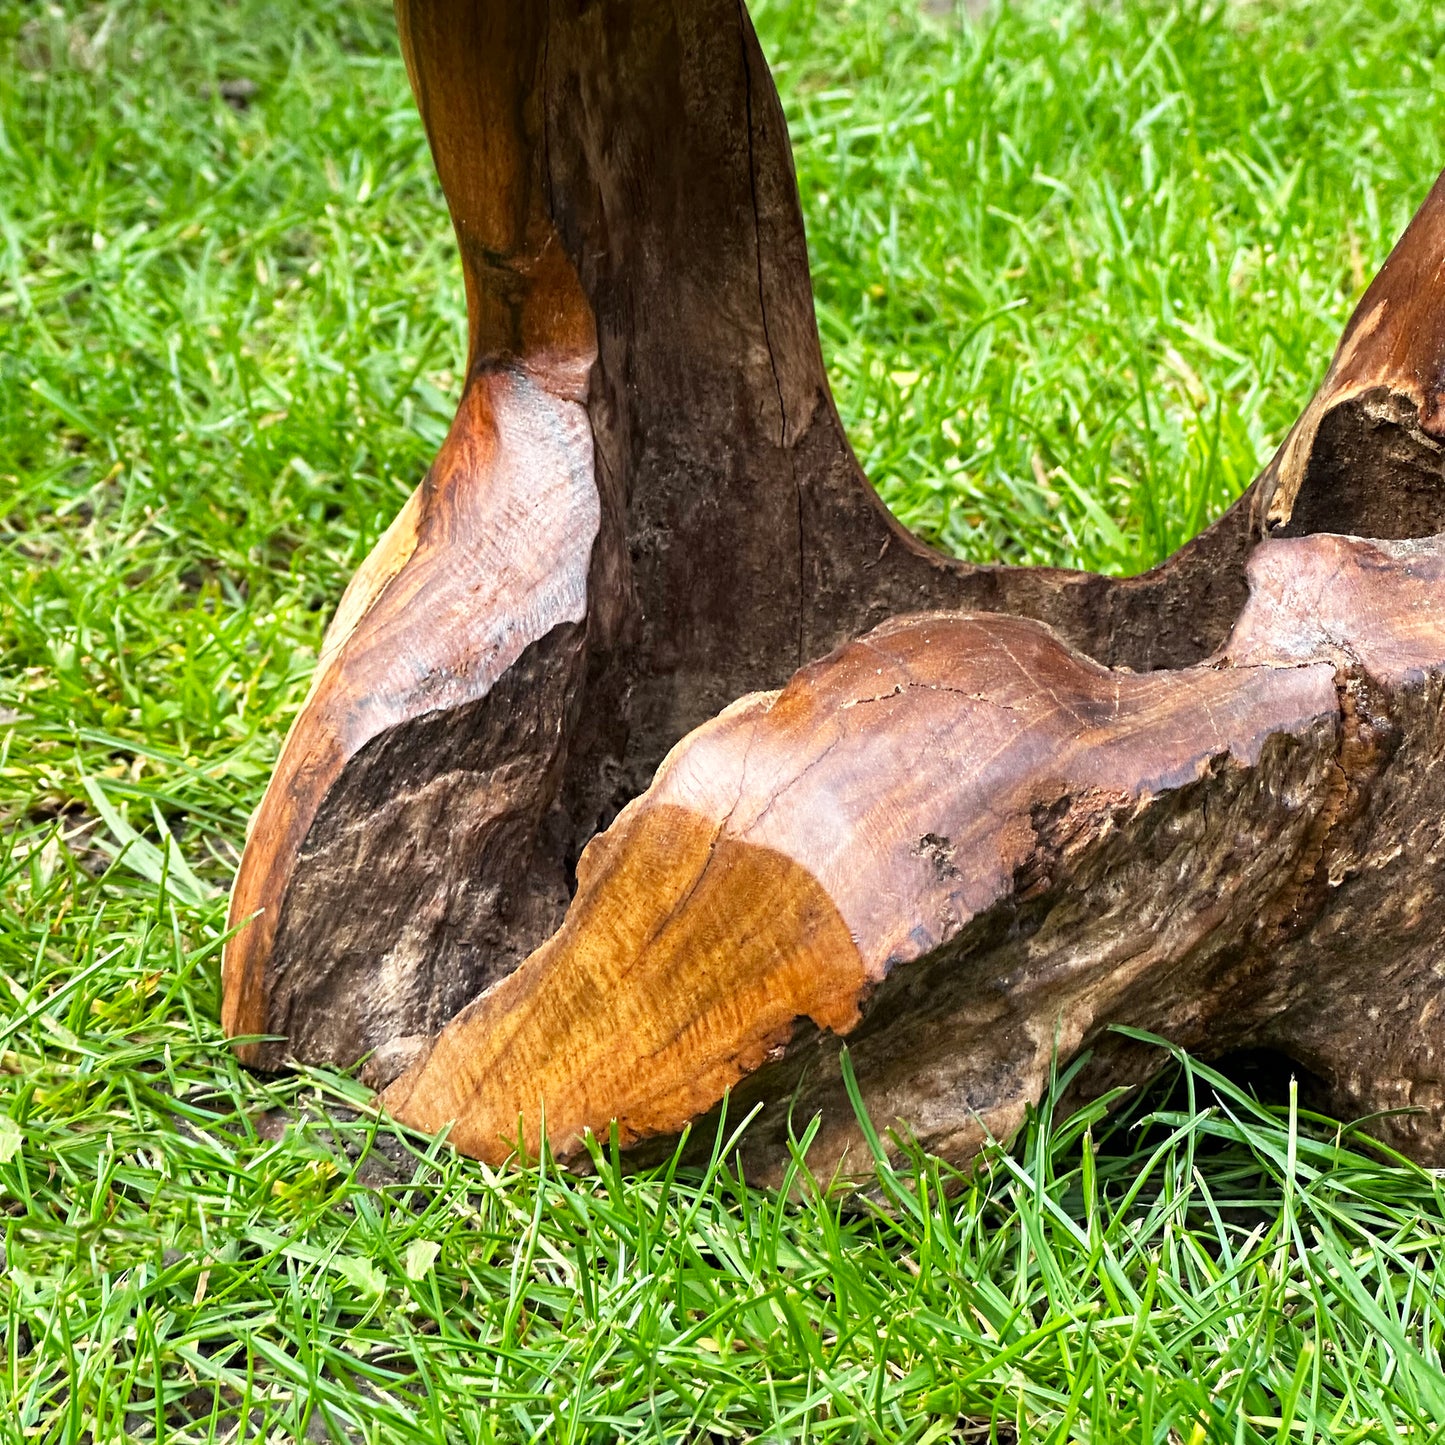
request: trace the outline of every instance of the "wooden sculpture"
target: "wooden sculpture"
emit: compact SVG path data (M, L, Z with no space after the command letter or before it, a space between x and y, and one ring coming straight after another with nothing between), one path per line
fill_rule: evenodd
M1158 569L1133 579L962 564L919 544L890 518L854 462L825 381L784 116L739 0L397 0L402 45L459 241L471 320L467 379L455 422L433 468L347 589L251 834L233 894L223 1019L250 1065L361 1061L393 1114L492 1161L542 1137L564 1158L615 1119L625 1145L665 1140L721 1104L765 1106L746 1139L763 1178L785 1158L786 1132L822 1112L814 1164L865 1167L838 1060L846 1040L871 1118L957 1160L1016 1125L1058 1056L1092 1049L1080 1094L1143 1077L1158 1061L1107 1026L1132 1023L1211 1055L1249 1046L1282 1050L1318 1077L1327 1105L1347 1114L1399 1109L1374 1127L1419 1158L1445 1163L1445 949L1445 732L1445 302L1445 186L1437 185L1355 312L1321 388L1260 478L1228 514Z

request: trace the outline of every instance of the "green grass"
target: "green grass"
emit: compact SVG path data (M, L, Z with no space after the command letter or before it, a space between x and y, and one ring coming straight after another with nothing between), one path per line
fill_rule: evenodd
M926 1160L880 1182L887 1208L856 1209L803 1183L790 1201L746 1187L721 1161L705 1173L485 1169L376 1121L356 1084L318 1072L267 1083L234 1066L215 1023L222 901L245 829L345 578L427 466L454 405L464 325L458 269L385 7L250 0L176 8L145 0L89 7L0 0L0 998L0 1206L4 1211L0 1442L337 1440L1284 1441L1445 1440L1445 1198L1439 1181L1350 1134L1178 1062L1179 1081L1114 1117L1038 1118L967 1179ZM1352 303L1445 157L1439 14L1385 0L1137 5L1023 0L979 26L925 22L906 6L770 3L758 15L795 132L826 349L849 431L892 506L921 531L968 556L1134 570L1159 558L1237 495L1304 401ZM257 87L239 111L217 89L237 79Z

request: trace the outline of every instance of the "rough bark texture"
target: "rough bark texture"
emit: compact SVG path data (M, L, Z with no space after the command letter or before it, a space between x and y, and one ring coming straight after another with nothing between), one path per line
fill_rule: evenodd
M1426 746L1412 684L1375 677L1364 662L1357 685L1319 648L1301 668L1202 663L1220 649L1247 600L1246 567L1265 533L1419 537L1445 529L1445 193L1439 183L1360 304L1316 398L1235 508L1163 566L1132 580L1053 570L967 566L928 549L893 522L860 472L841 429L821 364L797 195L780 104L738 0L398 0L400 36L459 240L471 317L470 358L459 411L438 461L348 590L251 835L234 891L223 1017L244 1058L278 1068L289 1059L355 1063L383 1083L425 1054L431 1061L388 1095L403 1118L467 1118L454 1138L491 1154L547 1098L549 1118L566 1138L608 1116L601 1077L647 1086L626 1097L637 1138L671 1131L736 1081L744 1094L776 1097L844 1033L878 1041L870 1095L887 1112L887 1022L939 993L932 1072L937 1121L918 1127L940 1149L965 1152L979 1136L972 1092L943 1058L961 1015L986 1019L1004 987L983 980L1013 929L1022 939L1055 894L1097 911L1060 932L1051 968L1096 951L1092 981L1063 1022L1071 1048L1154 966L1103 942L1115 917L1157 898L1151 958L1201 992L1234 968L1255 968L1264 944L1224 941L1224 923L1183 923L1223 890L1241 911L1292 897L1315 831L1341 848L1325 793L1344 787L1342 808L1365 809L1366 784L1339 781L1345 749ZM976 1112L1004 1127L1035 1086L1039 1051L1052 1048L1054 1023L999 1032L992 1066L1000 1101ZM1270 542L1256 564L1255 628L1307 625L1288 588L1258 585L1259 569L1287 564L1305 575L1338 543ZM607 958L634 955L659 996L566 992ZM827 837L773 839L789 808L768 805L764 776L832 819ZM1001 658L1021 647L1074 703L1042 715ZM946 766L917 750L986 725L1001 750L987 765L962 753ZM893 695L881 686L865 709L859 659L945 681ZM672 798L683 771L714 757L716 796ZM774 703L739 696L779 687L808 660L875 629L869 640L803 671ZM585 1088L555 1072L558 1049L597 1058ZM1405 628L1386 596L1349 626ZM691 730L702 727L644 800L617 819ZM1150 869L1171 827L1171 898ZM915 828L909 801L944 807L947 824ZM1388 549L1370 552L1383 578L1414 576ZM1230 810L1250 811L1253 842L1229 841ZM994 852L987 888L962 837ZM1298 929L1285 920L1268 945L1283 960ZM1226 729L1223 745L1200 722L1205 701ZM485 995L433 1048L431 1039L470 1000ZM734 963L696 940L727 935ZM759 758L720 759L756 735ZM848 1128L825 1108L840 1158ZM780 723L801 707L818 731ZM743 839L735 827L758 815L763 833Z

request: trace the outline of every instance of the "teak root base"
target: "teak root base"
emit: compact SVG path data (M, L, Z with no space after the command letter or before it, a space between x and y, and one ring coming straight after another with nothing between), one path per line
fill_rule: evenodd
M1325 1105L1348 1115L1401 1108L1372 1127L1420 1159L1445 1163L1442 694L1445 672L1445 429L1445 185L1437 184L1358 307L1320 389L1269 465L1232 510L1163 565L1136 579L962 564L921 545L888 516L849 451L824 377L784 117L745 10L736 0L397 0L402 44L460 244L471 321L467 381L454 425L431 471L348 587L252 831L234 889L223 1020L250 1065L365 1061L391 1112L492 1161L541 1136L564 1158L615 1119L625 1142L664 1141L720 1105L764 1106L744 1144L764 1178L786 1158L786 1133L821 1112L817 1167L865 1167L837 1059L846 1039L870 1114L956 1161L1013 1128L1044 1085L1051 1057L1092 1050L1079 1096L1144 1077L1158 1060L1108 1027L1132 1023L1212 1055L1247 1046L1282 1049L1320 1079Z

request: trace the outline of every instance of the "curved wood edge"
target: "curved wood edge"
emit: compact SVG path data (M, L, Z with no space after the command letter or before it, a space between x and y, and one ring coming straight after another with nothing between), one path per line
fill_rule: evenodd
M566 710L584 674L589 577L603 522L585 402L598 344L592 312L547 212L543 116L516 103L536 88L546 35L542 12L527 6L414 6L399 0L398 18L408 70L425 115L429 90L444 93L455 135L483 143L457 146L438 136L432 150L450 205L462 260L470 323L467 379L455 421L431 470L348 586L325 640L310 691L290 730L249 835L232 894L229 925L239 929L223 959L223 1027L233 1036L289 1034L296 990L274 960L283 913L317 817L343 770L367 745L414 718L479 705L510 670ZM430 988L415 987L416 933L444 924L448 899L422 887L381 902L394 947L374 960L364 989L332 1010L310 1008L322 1027L301 1048L313 1058L355 1056L358 1045L343 1016L360 1005L375 1009L386 1039L434 1029L474 990L476 979L465 975ZM565 742L553 717L537 718L531 733L477 770L450 809L473 803L485 815L472 846L507 854L518 814L534 832L553 794ZM540 913L540 927L554 926L567 895L565 879L528 880L526 854L496 870L493 886L531 895L514 911ZM349 867L361 883L372 865L349 809L332 826L352 838L318 883ZM403 847L425 850L440 820L435 815L410 818ZM285 1055L262 1041L238 1045L243 1062L275 1066ZM344 946L346 917L333 918L332 947ZM379 919L353 918L368 942Z
M1146 1028L1215 1054L1246 1046L1279 1046L1305 1061L1352 1111L1395 1106L1404 1079L1424 1116L1383 1121L1381 1130L1422 1158L1445 1159L1437 917L1445 880L1438 836L1427 850L1408 840L1437 824L1445 780L1440 700L1445 681L1445 537L1397 544L1326 535L1263 544L1250 563L1251 597L1224 652L1195 667L1140 675L1095 665L1038 623L1000 616L927 615L894 620L800 671L781 692L744 699L673 749L650 790L583 854L577 896L559 933L459 1015L383 1098L392 1115L493 1163L542 1143L566 1160L615 1119L624 1146L675 1135L734 1090L735 1109L766 1105L747 1140L757 1178L776 1178L787 1161L787 1127L824 1115L811 1162L816 1171L865 1172L871 1161L841 1086L837 1055L846 1038L875 1124L908 1130L932 1151L962 1162L989 1136L1008 1136L1045 1087L1054 1053L1062 1065L1116 1022Z
M1218 645L1245 599L1244 561L1260 534L1266 498L1276 525L1415 534L1445 525L1445 490L1426 405L1445 334L1433 279L1445 250L1438 185L1352 321L1325 386L1250 494L1167 563L1137 579L962 564L926 548L895 523L860 473L838 421L822 364L784 117L746 13L736 0L557 3L398 0L402 45L459 239L471 321L468 377L454 426L429 476L350 587L252 829L233 894L223 972L223 1023L232 1036L281 1035L239 1048L247 1063L276 1068L291 1058L347 1064L375 1049L396 1060L537 946L559 923L582 846L644 788L669 747L741 693L780 685L798 665L898 613L945 607L1035 617L1098 661L1145 668L1196 661Z
M1438 179L1354 311L1322 385L1282 445L1260 490L1258 509L1268 530L1288 534L1329 531L1396 539L1428 535L1440 526L1441 467L1445 451L1445 322L1442 318L1442 266L1445 262L1445 178Z

